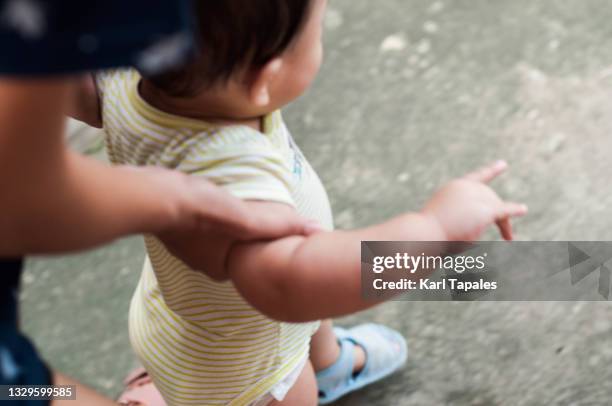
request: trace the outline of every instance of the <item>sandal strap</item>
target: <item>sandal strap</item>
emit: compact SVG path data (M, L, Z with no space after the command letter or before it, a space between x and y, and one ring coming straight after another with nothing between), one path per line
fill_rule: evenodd
M351 392L358 390L387 376L396 371L405 363L407 355L407 348L405 340L398 332L377 324L364 324L350 329L334 328L341 350L340 356L337 362L327 369L317 374L317 383L319 387L319 404L328 404ZM357 374L353 374L355 345L362 347L366 354L366 361L362 370Z
M391 365L395 363L404 363L407 352L405 341L403 337L398 333L384 326L368 323L353 328L347 331L351 334L347 338L363 348L366 355L366 362L363 369L356 378L360 375L365 375L378 374L378 372L386 369ZM393 344L400 347L399 353L393 346Z
M325 393L333 391L338 387L344 385L347 381L351 379L354 365L354 349L355 345L350 339L344 338L340 338L338 342L340 346L340 354L336 362L327 368L316 373L316 379L318 384L318 388L320 393L320 397L325 397Z

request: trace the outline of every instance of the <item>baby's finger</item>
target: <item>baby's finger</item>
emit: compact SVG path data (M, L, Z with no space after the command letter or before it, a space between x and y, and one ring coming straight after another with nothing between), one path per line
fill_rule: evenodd
M525 216L528 212L528 205L512 202L504 202L502 207L499 213L496 217L497 220L500 220L504 218L518 217Z
M496 217L496 223L499 229L502 236L505 240L509 241L513 240L513 231L511 222L511 218L526 215L528 211L528 207L523 204L511 202L505 202Z
M513 239L513 234L512 225L510 219L510 217L505 217L507 218L500 219L496 221L497 226L500 232L503 239L507 241L512 241Z
M478 182L487 183L491 181L500 175L505 172L508 167L507 162L501 160L489 165L481 168L477 170L466 175L465 178L471 180Z

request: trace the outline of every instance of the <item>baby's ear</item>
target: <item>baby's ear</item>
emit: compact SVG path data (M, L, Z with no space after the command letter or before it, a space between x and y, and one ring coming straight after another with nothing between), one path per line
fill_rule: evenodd
M281 70L283 63L283 59L280 57L273 59L257 71L254 74L249 87L249 96L252 103L259 107L264 107L270 104L271 100L270 90L274 82Z

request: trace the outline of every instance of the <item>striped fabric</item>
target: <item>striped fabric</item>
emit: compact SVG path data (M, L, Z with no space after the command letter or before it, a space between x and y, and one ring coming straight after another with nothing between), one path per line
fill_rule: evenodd
M220 283L192 270L170 254L157 239L148 235L145 239L148 254L140 281L132 300L129 317L131 343L169 405L248 405L267 393L293 370L308 353L310 338L318 327L318 323L294 324L273 321L258 312L242 299L231 282ZM117 70L100 73L96 79L101 97L109 158L116 164L155 165L177 169L193 175L205 177L242 199L274 201L292 205L303 215L317 220L330 229L334 226L326 193L318 177L294 143L278 111L265 118L263 133L244 126L217 127L195 120L164 113L147 104L138 94L139 75L134 70Z

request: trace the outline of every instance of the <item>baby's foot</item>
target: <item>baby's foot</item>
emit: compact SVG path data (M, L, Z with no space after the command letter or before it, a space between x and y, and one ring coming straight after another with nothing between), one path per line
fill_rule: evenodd
M384 326L375 324L365 324L350 329L334 328L340 347L340 356L334 364L316 374L319 391L319 404L325 404L330 403L351 392L382 379L396 371L405 364L407 356L407 347L404 338L397 332Z

